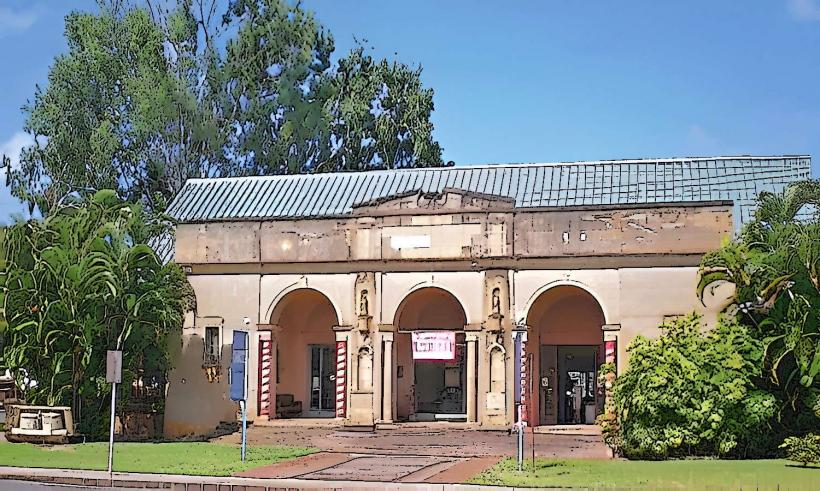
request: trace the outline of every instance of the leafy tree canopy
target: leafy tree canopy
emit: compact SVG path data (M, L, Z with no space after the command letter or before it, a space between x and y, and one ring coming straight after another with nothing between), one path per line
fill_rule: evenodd
M216 0L107 0L98 13L73 12L66 17L67 54L56 57L45 87L36 87L33 101L22 107L27 116L25 128L36 140L22 152L19 167L6 173L13 194L46 214L70 197L89 196L99 189L114 188L122 199L142 203L150 210L163 210L187 178L311 172L441 165L441 148L432 136L433 91L421 85L421 69L371 58L360 46L333 64L334 38L304 9L285 0L231 0L222 13Z
M162 265L144 240L162 226L147 221L140 205L123 203L112 190L102 190L87 199L63 204L44 219L17 223L7 228L1 251L6 260L0 273L0 305L8 323L0 365L12 370L29 403L54 405L71 405L81 430L91 436L104 432L109 384L105 383L106 349L123 349L123 387L128 388L136 377L143 377L143 385L163 385L169 365L169 337L180 329L192 295L184 274L176 264ZM127 390L120 397L127 403L129 394Z

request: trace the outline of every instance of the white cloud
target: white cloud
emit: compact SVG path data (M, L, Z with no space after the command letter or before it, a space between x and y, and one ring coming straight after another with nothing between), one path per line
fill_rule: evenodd
M802 21L820 21L820 7L817 0L788 0L788 10L794 19Z
M10 162L9 164L12 169L16 169L19 165L21 150L25 147L31 145L34 141L32 136L22 131L18 131L9 139L4 142L0 143L0 155L4 156L9 158ZM0 169L0 177L5 177L5 169Z
M28 29L37 21L41 14L42 9L38 8L34 8L15 10L8 7L0 7L0 37L6 35L19 33Z

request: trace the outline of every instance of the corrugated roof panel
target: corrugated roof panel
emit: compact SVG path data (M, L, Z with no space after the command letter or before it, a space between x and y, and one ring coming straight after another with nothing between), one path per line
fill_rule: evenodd
M235 196L234 202L230 207L226 207L225 212L228 216L232 216L245 217L260 213L259 207L259 203L264 203L265 201L260 202L257 189L261 189L264 185L270 183L266 180L250 180L241 186L238 186L232 190Z
M250 186L248 181L240 181L240 184L234 188L232 203L225 208L225 214L229 216L238 216L242 205L249 201L253 201L253 196L251 193L247 192ZM265 184L273 184L273 181L264 181Z
M260 217L269 217L273 216L274 211L279 202L282 200L284 194L283 190L286 184L286 180L276 180L270 194L269 200L265 203L260 203Z
M304 179L301 179L301 176L288 176L288 178L291 182L287 183L286 190L286 194L280 202L274 212L273 216L278 217L290 217L290 211L293 207L299 193L304 183Z
M746 221L751 215L756 194L764 190L779 191L788 183L811 177L810 157L730 157L588 162L553 164L524 164L389 170L308 175L199 179L189 180L169 207L168 213L181 222L242 219L338 216L351 213L354 206L364 202L409 192L434 191L450 188L512 198L518 207L592 205L723 200L730 199L736 202L737 216Z

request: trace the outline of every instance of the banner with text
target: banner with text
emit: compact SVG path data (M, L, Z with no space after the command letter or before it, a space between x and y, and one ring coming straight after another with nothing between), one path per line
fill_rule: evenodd
M414 360L429 361L454 361L456 357L456 345L455 332L451 331L429 331L425 332L412 332L412 351Z

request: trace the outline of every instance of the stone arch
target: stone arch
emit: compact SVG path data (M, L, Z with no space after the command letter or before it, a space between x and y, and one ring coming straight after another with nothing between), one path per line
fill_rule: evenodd
M592 424L596 414L600 414L603 406L603 394L597 383L597 371L604 358L602 326L606 323L604 308L594 294L588 289L572 282L563 284L553 284L543 289L528 303L525 320L528 327L527 354L532 357L534 387L537 393L530 399L534 409L531 413L536 424Z
M602 297L593 289L584 283L576 280L564 279L550 282L537 289L529 298L526 303L521 316L519 320L527 324L532 307L539 299L542 295L553 289L565 286L575 287L584 291L594 298L602 312L605 324L611 323L611 318Z
M277 324L274 318L275 311L280 307L283 300L290 294L299 290L311 290L323 296L327 301L333 307L338 324L343 319L342 312L337 302L327 293L315 287L308 286L306 279L302 278L300 281L292 283L278 292L274 297L268 306L263 317L264 321L273 324Z
M450 290L441 286L422 283L411 288L405 295L397 307L393 319L393 325L398 329L403 329L408 327L407 322L408 306L416 302L423 302L424 300L436 302L438 307L444 307L452 311L461 312L460 325L456 326L452 325L447 326L440 324L442 319L435 319L435 324L427 327L433 329L457 328L462 329L467 323L467 311L464 306L465 304ZM418 325L418 318L415 323L417 329L426 327ZM402 326L403 315L405 320L405 327ZM434 309L430 308L427 312L434 313Z
M465 420L467 412L466 406L468 397L475 397L474 393L468 389L466 381L466 334L464 330L467 323L467 314L463 304L453 293L443 288L425 285L413 289L402 299L394 315L393 326L395 330L396 390L396 415L398 420L427 420L431 421L448 419ZM415 331L453 331L455 359L444 361L417 360L413 355L412 338Z
M336 341L334 329L339 323L338 313L331 300L324 293L312 288L293 288L279 298L270 315L270 323L273 327L277 351L275 355L276 365L272 367L271 385L275 385L275 393L282 401L282 406L288 406L287 413L283 410L281 417L333 417L335 413Z

